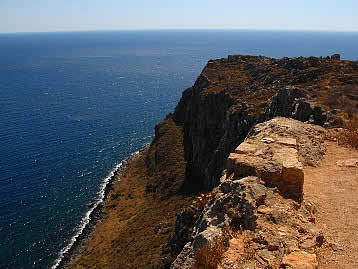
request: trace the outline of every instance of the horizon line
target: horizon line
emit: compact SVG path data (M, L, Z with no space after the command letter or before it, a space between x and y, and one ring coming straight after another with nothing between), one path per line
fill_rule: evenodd
M55 33L69 33L92 32L118 32L122 31L124 32L157 31L265 31L270 32L268 31L277 32L324 32L347 33L358 33L358 30L348 30L326 29L275 29L255 28L249 29L251 28L166 28L168 29L162 28L139 28L137 29L99 29L67 30L42 31L28 31L6 32L0 32L0 34L20 34Z

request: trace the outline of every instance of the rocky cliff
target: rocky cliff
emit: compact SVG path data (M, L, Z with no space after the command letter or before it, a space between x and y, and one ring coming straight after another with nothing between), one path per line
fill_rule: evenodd
M318 231L314 227L302 228L303 223L310 223L308 219L312 217L312 209L307 201L303 200L304 166L318 166L325 151L324 141L325 128L342 127L346 121L353 118L358 108L358 62L342 61L338 54L331 57L288 58L276 59L260 56L233 55L222 59L210 60L192 87L185 90L174 112L167 116L183 131L183 148L186 167L180 191L209 191L208 195L204 195L190 207L178 214L175 230L163 252L171 255L170 260L174 258L171 268L192 268L195 263L195 252L222 234L224 227L230 227L232 222L238 222L241 230L254 232L244 235L261 245L263 266L280 266L283 258L295 249L298 254L312 258L304 246L311 250L322 240ZM282 233L288 236L290 246L279 243L278 237L271 239L277 241L274 247L267 239L257 239L271 229L282 229ZM272 217L272 212L277 215L273 221L278 227L265 227L258 223L263 223ZM306 231L303 237L297 235L298 226ZM157 161L148 157L148 163L155 166ZM298 120L277 119L270 121L278 116ZM152 142L151 149L156 148L156 142ZM170 267L168 262L163 267ZM301 219L302 223L296 223Z
M250 132L244 141L229 155L223 175L220 179L220 185L212 191L212 196L194 225L190 241L186 243L183 249L172 264L171 268L191 268L195 267L198 257L196 252L202 247L211 243L220 238L227 227L241 231L239 236L234 237L245 238L244 246L241 255L242 260L238 262L229 257L220 265L225 268L259 268L257 261L263 267L267 266L276 268L285 265L285 257L290 257L290 253L298 253L304 256L299 259L307 264L307 259L317 264L314 254L315 248L323 244L324 236L314 224L314 217L315 209L309 201L303 199L304 163L311 163L314 159L316 166L322 159L325 152L324 140L326 136L326 132L324 128L290 119L278 117L272 120L256 125ZM247 256L250 251L254 252L253 256Z
M231 55L226 58L209 61L192 87L185 90L174 111L155 127L155 137L149 147L130 163L120 181L111 191L105 204L105 218L96 229L82 255L73 263L72 268L277 268L318 268L317 251L326 241L325 236L316 224L316 206L304 194L306 168L319 166L326 152L325 138L330 137L327 130L336 127L343 127L346 123L355 119L358 109L358 62L341 60L338 54L328 57L305 57L276 59L260 56ZM352 135L348 135L346 141L352 141ZM350 134L358 133L355 128Z
M185 90L173 114L167 116L182 128L184 152L186 164L186 171L184 185L191 189L196 188L209 190L218 185L221 172L224 167L228 155L242 142L253 125L280 116L288 117L304 122L311 123L327 127L341 127L345 118L350 118L357 107L358 62L348 61L341 61L337 55L325 58L309 57L275 59L261 56L252 56L232 55L227 58L215 60L210 60L192 87ZM148 162L154 165L156 161L152 159ZM156 143L151 146L155 147Z

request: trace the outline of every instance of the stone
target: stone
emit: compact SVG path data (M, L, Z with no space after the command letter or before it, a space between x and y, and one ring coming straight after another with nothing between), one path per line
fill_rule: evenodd
M248 197L251 201L255 201L255 204L258 206L264 204L265 199L267 195L266 193L265 186L261 184L255 184L257 183L251 184L249 183L246 188L247 195Z
M179 255L176 258L169 268L174 269L188 269L192 268L192 267L195 262L195 258L193 250L192 252L191 244L189 243L187 243L183 248Z
M315 254L310 254L303 251L297 251L283 257L282 262L282 267L286 266L287 267L294 269L314 269L318 268L318 264L317 259Z
M311 249L315 247L316 245L316 240L315 240L312 238L308 238L306 239L302 242L300 244L300 248L305 249Z
M267 144L272 143L276 141L272 138L268 137L265 137L260 140L260 141L265 143L269 143Z
M258 146L257 145L245 142L242 143L236 148L235 153L240 154L253 153L257 151L258 150Z
M258 167L262 167L263 169L264 163L264 159L258 156L246 155L234 153L231 153L228 158L227 163L227 171L230 175L234 170L236 176L255 176L257 175L257 171L256 171Z
M275 256L272 252L266 249L262 249L264 250L258 250L256 255L256 259L262 264L267 264L265 263L271 264L273 260L274 261L276 257Z
M305 124L291 119L281 118L276 118L266 122L255 126L243 143L236 148L235 153L231 153L227 161L227 174L233 173L239 177L256 176L260 178L270 185L277 187L284 194L297 200L301 200L304 181L304 177L303 164L300 160L300 155L309 163L318 164L323 157L325 148L323 144L326 131L321 127Z
M261 206L258 207L257 212L261 214L271 214L273 211L273 209L269 207L261 205Z
M214 239L218 237L222 234L222 230L219 228L215 226L210 226L202 232L198 234L195 238L193 242L193 248L196 249L197 249L209 243L214 241Z
M343 167L358 167L358 159L349 159L347 160L341 160L336 162L338 166Z
M283 162L282 167L283 165L282 174L282 179L285 181L290 183L297 184L298 190L302 190L304 178L303 166L301 162L297 160L299 159L297 158L291 157L290 159L289 155Z
M340 56L341 58L340 54L333 54L330 58L333 60L340 60Z
M332 250L337 251L342 251L344 250L343 246L340 245L336 243L332 242L328 245L330 246Z
M296 138L282 137L281 137L277 139L277 143L282 144L288 146L295 147L297 146L297 142Z
M229 181L225 181L221 183L219 187L220 191L224 193L229 193L232 189L231 182Z
M321 247L324 243L325 239L325 238L322 232L318 232L320 233L316 236L316 242L317 246Z

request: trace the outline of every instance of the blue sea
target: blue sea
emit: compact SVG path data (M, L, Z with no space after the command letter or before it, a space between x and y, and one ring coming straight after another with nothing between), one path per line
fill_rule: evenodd
M185 88L191 86L208 60L212 58L225 57L229 54L250 54L276 57L291 56L323 56L340 53L343 59L358 60L358 33L320 32L240 31L198 31L123 31L5 34L0 34L0 268L56 268L56 263L73 242L88 220L88 212L101 200L105 183L121 161L151 141L155 124L172 111Z

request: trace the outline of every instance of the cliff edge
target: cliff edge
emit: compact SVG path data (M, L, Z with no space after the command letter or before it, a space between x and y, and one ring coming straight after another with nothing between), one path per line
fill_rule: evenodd
M288 58L276 59L260 56L231 55L226 58L209 61L192 87L185 90L174 112L156 126L154 139L149 148L134 160L112 191L105 204L105 216L92 235L82 254L71 264L72 268L318 268L324 263L321 254L329 242L326 230L316 223L320 208L306 193L307 172L321 167L327 151L327 139L342 139L354 146L357 132L356 118L358 107L358 62L340 60L339 54L328 57ZM339 128L351 126L349 133Z

